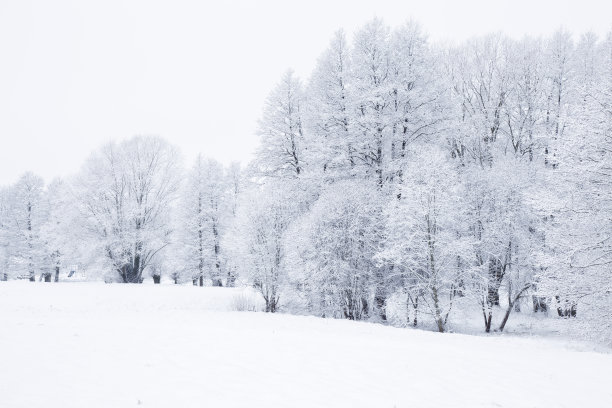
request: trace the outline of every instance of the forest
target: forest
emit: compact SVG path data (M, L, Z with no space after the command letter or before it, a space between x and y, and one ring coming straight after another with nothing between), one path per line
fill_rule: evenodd
M206 147L193 163L186 163L180 150L159 136L138 136L104 145L90 155L78 173L46 184L41 176L27 172L13 184L0 188L0 280L58 281L62 270L79 269L90 279L119 284L151 282L208 286L251 286L263 297L266 312L279 312L425 328L441 332L461 330L453 315L477 319L483 332L503 332L516 313L539 314L577 327L581 335L612 343L612 32L602 39L591 33L576 35L561 29L547 38L525 37L519 40L496 33L455 44L434 44L414 21L393 28L374 18L349 37L341 29L333 36L308 78L300 79L289 69L268 96L255 133L261 140L251 162L226 166L206 156Z

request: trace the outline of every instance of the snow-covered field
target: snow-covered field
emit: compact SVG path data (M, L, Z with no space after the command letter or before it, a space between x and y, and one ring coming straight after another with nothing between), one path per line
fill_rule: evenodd
M249 296L245 290L166 285L132 285L85 283L35 284L27 282L0 282L0 407L90 408L99 407L414 407L612 407L612 355L590 351L587 346L545 339L504 336L471 336L386 327L373 324L295 316L234 311L236 298Z

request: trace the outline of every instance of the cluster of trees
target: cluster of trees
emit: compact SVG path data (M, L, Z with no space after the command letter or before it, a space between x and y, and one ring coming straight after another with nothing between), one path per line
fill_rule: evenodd
M421 313L440 331L446 331L453 305L473 302L481 315L485 331L503 330L512 311L527 306L574 318L580 309L596 311L596 322L610 322L612 241L612 33L602 40L589 33L575 39L562 30L547 38L510 39L498 34L477 38L458 46L431 46L417 24L410 23L393 30L376 18L356 32L350 44L342 30L336 34L305 84L288 71L267 99L259 130L262 142L250 173L258 181L249 187L245 204L239 207L241 274L249 274L275 310L281 291L290 305L317 315L388 321L390 299L402 299L406 323L418 325Z
M261 142L254 159L245 170L199 157L185 178L177 151L160 138L138 137L99 149L73 180L52 182L45 190L42 179L27 173L15 185L0 191L0 260L5 276L49 279L70 258L125 282L140 282L149 274L158 283L162 274L195 284L234 285L238 277L259 290L269 312L282 308L328 317L388 321L391 301L401 299L405 324L422 325L421 315L439 331L447 330L454 305L472 303L482 315L485 331L503 330L511 312L525 305L574 318L584 306L599 313L593 320L611 322L612 210L612 33L602 40L588 33L576 40L562 30L547 38L510 39L498 34L477 38L457 46L431 46L417 24L411 22L393 30L376 18L357 31L350 43L342 31L336 33L306 83L288 71L268 97L258 129Z
M2 265L2 279L21 278L58 281L60 270L78 265L97 278L128 283L140 283L148 276L159 284L163 273L178 283L189 280L202 286L206 280L215 285L233 284L235 278L231 268L224 268L220 242L224 230L235 212L240 184L240 169L236 164L226 169L216 162L198 157L191 169L184 172L178 150L159 137L135 137L120 143L111 143L92 154L78 174L67 181L56 180L45 188L42 178L28 172L13 185L0 191L0 261Z

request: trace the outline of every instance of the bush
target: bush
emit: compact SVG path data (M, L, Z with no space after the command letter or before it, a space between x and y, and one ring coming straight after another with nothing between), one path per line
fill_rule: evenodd
M229 308L233 311L245 311L256 312L261 310L256 299L255 300L254 295L245 293L241 293L233 297Z

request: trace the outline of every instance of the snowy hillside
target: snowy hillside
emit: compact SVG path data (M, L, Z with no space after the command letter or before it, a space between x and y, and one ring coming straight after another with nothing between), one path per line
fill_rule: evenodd
M374 324L309 317L233 311L241 299L250 298L246 290L169 285L129 285L86 283L40 285L23 282L3 282L0 288L0 407L54 408L85 407L297 407L612 407L612 355L586 350L586 346L547 340L496 336L480 337L392 328Z

